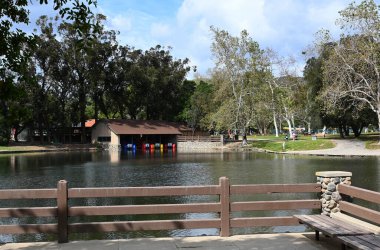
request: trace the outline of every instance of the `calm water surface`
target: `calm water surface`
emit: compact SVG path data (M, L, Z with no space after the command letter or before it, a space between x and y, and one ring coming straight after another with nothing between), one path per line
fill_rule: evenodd
M46 153L6 155L0 155L0 185L1 189L20 188L55 188L58 180L64 179L68 181L70 187L142 186L185 185L209 185L217 184L220 177L225 176L229 177L232 184L291 183L308 183L316 181L315 172L332 170L349 171L353 173L353 185L380 192L380 157L361 157L333 158L268 154L253 152L184 153L141 153L123 152L119 153L99 152L61 152L59 153ZM82 199L70 200L70 205L104 205L166 203L203 202L201 201L217 200L217 197L194 196L190 197L140 198L94 199ZM218 235L218 229L202 229L200 230L182 230L151 232L112 233L102 234L84 234L70 235L71 239L89 239L143 237L210 235ZM217 214L183 214L179 215L155 215L79 218L70 218L71 222L111 220L175 219L206 218L217 217ZM0 201L0 207L33 206L55 206L55 200L43 201ZM0 241L7 242L13 241L50 240L55 240L55 235L39 235L20 236L0 235ZM295 227L251 228L234 230L235 233L303 231L304 227ZM0 224L56 222L54 218L49 218L36 220L32 218L2 219ZM252 200L275 199L315 198L315 194L287 195L282 194L269 197L248 197ZM242 216L282 216L291 215L289 211L266 212L246 212L235 215Z

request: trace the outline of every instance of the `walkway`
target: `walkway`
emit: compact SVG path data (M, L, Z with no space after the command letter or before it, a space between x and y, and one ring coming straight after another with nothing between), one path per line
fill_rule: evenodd
M319 242L314 240L314 233L290 233L282 234L265 234L243 235L229 237L223 238L216 236L188 237L180 238L146 238L119 240L105 240L79 241L62 244L53 242L27 243L16 243L6 244L0 247L0 250L12 250L16 249L23 250L103 250L151 250L149 249L160 250L194 249L197 250L238 250L261 249L275 250L280 249L300 249L304 250L329 249L333 250L340 249L340 245L331 238L321 237Z
M346 139L342 140L332 140L336 145L336 147L330 149L318 150L296 151L289 151L285 153L292 154L300 154L315 155L338 156L380 156L380 150L370 150L365 148L365 142L360 140L354 139Z

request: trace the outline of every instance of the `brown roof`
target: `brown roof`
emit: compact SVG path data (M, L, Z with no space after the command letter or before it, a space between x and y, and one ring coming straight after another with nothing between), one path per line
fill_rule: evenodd
M151 135L155 134L168 135L180 135L182 130L189 130L186 126L173 122L159 121L133 120L129 120L115 119L113 120L103 120L97 122L105 122L107 125L114 133L119 135L122 134L137 135L135 134Z
M91 127L95 124L96 120L94 119L89 119L91 120L88 120L85 122L85 126L86 128Z

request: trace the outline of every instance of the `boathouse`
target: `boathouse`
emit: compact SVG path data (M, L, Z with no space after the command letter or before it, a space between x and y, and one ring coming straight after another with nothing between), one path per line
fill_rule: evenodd
M91 139L92 143L98 143L103 144L104 147L111 149L116 149L123 148L128 145L133 145L137 148L141 148L146 144L161 144L165 145L170 144L177 143L177 136L190 130L185 126L178 123L162 121L135 120L117 119L108 119L106 120L98 120L92 128Z

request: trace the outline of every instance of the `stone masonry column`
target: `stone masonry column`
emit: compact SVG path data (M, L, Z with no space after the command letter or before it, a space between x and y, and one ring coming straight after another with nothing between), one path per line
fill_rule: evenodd
M351 180L352 174L351 172L337 171L323 171L321 172L316 172L317 179L317 183L322 185L321 195L320 199L322 204L322 215L330 216L330 213L335 213L340 211L338 201L342 200L342 198L338 191L336 186L341 183L348 185L351 185Z

